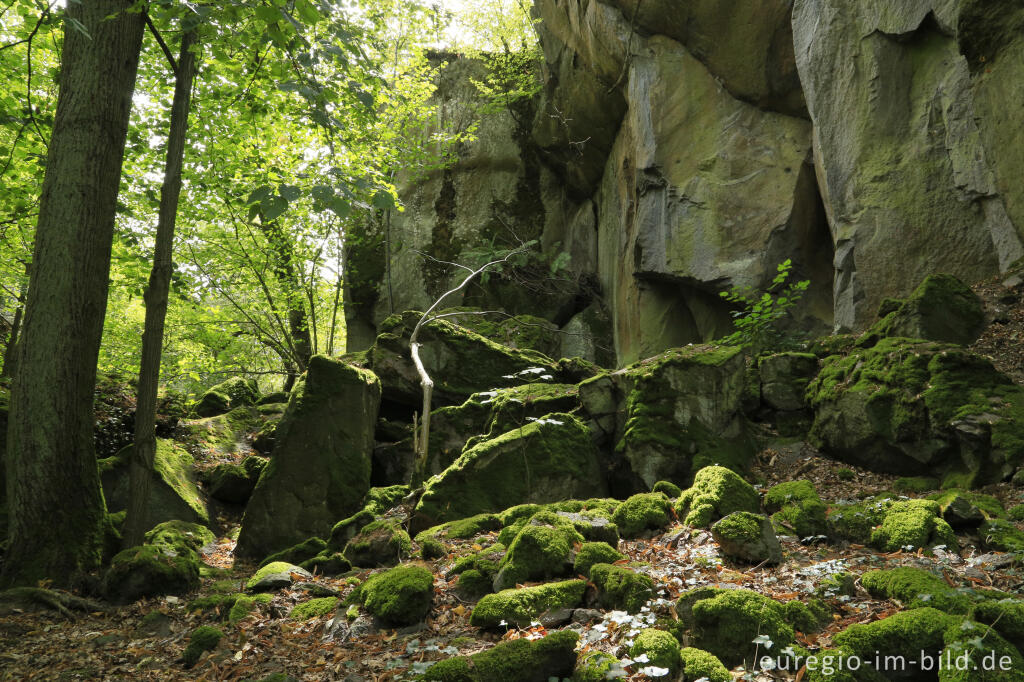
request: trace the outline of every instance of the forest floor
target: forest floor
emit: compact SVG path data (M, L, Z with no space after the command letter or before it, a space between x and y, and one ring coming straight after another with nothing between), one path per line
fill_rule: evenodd
M344 612L298 622L287 617L293 605L310 597L302 590L286 589L275 592L270 606L256 611L232 629L218 613L189 611L190 597L147 598L126 606L66 614L44 609L17 611L0 616L0 680L136 679L141 680L258 680L276 671L303 680L388 681L414 678L425 662L483 650L499 640L542 635L544 625L490 634L468 624L473 603L461 600L455 592L456 576L446 577L456 557L479 550L486 538L453 542L451 554L428 564L436 575L433 607L425 623L401 630L348 627ZM983 553L978 537L959 533L960 552L936 551L934 555L900 552L885 554L861 545L803 544L795 537L781 537L786 559L778 566L743 566L721 559L709 532L675 526L652 538L620 542L620 550L632 560L650 563L660 598L650 603L651 612L672 616L675 597L692 587L726 585L748 588L780 600L811 598L820 580L842 569L858 575L872 569L910 566L925 568L945 577L950 585L987 587L1024 594L1024 565L1012 555ZM766 486L789 480L809 479L825 501L854 500L892 489L895 477L873 473L824 458L804 442L767 447L759 454L751 475ZM974 347L1020 383L1024 379L1024 300L993 281L977 287L995 320ZM798 633L798 641L808 647L827 647L834 635L852 624L872 622L902 609L896 601L875 599L859 588L856 596L832 598L833 622L816 635ZM587 647L615 653L646 616L596 611L568 626L579 630ZM240 591L256 566L233 561L233 542L226 536L203 556L215 575L204 579L199 595L207 595L214 581L237 580ZM219 646L186 671L180 660L191 630L202 624L218 625L226 633ZM1007 509L1024 501L1024 489L1000 483L980 491L998 497ZM319 593L346 594L351 588L349 579L316 577ZM747 680L797 679L795 671L751 674ZM166 615L155 630L142 619L156 610ZM840 478L839 469L853 469L853 479ZM637 671L629 680L648 679ZM238 519L224 518L229 529Z

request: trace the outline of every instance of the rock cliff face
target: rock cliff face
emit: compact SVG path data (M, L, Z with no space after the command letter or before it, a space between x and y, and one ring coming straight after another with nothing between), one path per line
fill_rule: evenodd
M535 238L536 254L447 305L470 305L539 315L574 333L566 349L610 347L621 365L674 346L718 338L731 329L730 307L717 295L735 285L766 287L780 261L792 259L794 276L812 283L791 324L812 331L862 330L871 324L884 297L907 295L928 273L949 272L969 282L1001 273L1024 254L1024 192L1015 181L1024 169L1024 115L1015 103L1024 79L1024 8L979 0L737 0L725 6L714 0L674 3L664 0L535 0L543 57L540 94L503 111L483 115L476 141L463 146L454 166L402 186L407 211L391 220L391 256L374 255L391 281L351 295L351 330L361 323L369 336L388 312L425 307L455 279L453 273L431 259L466 262L478 252ZM437 95L447 116L469 116L481 103L468 78L483 68L479 63L453 59L445 71Z

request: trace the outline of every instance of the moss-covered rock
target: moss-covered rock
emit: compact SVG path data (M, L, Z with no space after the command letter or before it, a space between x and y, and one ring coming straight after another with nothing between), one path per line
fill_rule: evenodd
M757 492L734 471L720 466L709 466L699 471L696 475L692 486L680 495L675 505L677 515L687 526L707 528L715 521L736 511L743 511L755 513L760 512L760 501Z
M604 496L606 489L598 453L585 425L572 415L551 414L468 449L443 473L430 479L416 508L413 520L414 529L422 529L447 521L487 512L497 512L517 504L550 502L563 499Z
M292 609L289 615L292 620L308 620L312 618L319 618L331 613L335 610L339 602L338 597L328 597L316 598L305 601L298 604Z
M715 655L727 666L731 668L746 661L748 666L753 663L757 647L754 641L760 634L769 638L779 650L796 641L793 627L786 621L787 613L782 604L755 592L742 589L699 588L682 595L676 605L676 610L682 624L690 634L692 644Z
M503 622L511 626L523 627L540 617L544 613L564 609L576 608L582 601L586 586L586 582L582 580L569 580L518 589L508 589L497 593L484 596L478 603L471 614L470 623L476 627L491 628L500 627Z
M740 561L757 564L764 562L771 564L781 563L783 556L781 546L768 518L762 515L749 512L734 512L714 523L711 527L712 534L724 555Z
M331 551L329 548L322 551L313 557L300 563L301 567L308 571L325 575L339 575L352 570L352 564L341 553Z
M1024 522L1024 504L1018 504L1008 509L1006 512L1009 519L1015 522Z
M962 617L950 615L933 608L925 607L897 613L884 619L867 624L854 624L833 637L833 643L864 660L867 665L876 660L883 660L888 656L903 656L909 661L920 660L921 652L938 652L945 647L944 634L950 626L962 622Z
M468 657L456 657L444 660L431 666L421 678L425 682L493 682L499 680L510 682L532 682L536 680L563 679L572 675L576 660L575 648L580 635L570 630L562 630L537 640L520 639L503 642L487 650Z
M1020 650L1024 650L1024 600L1009 598L984 600L974 605L970 615L973 620L993 627L1005 638Z
M597 601L602 608L622 610L636 614L654 594L654 584L652 579L648 576L625 567L604 563L599 563L591 566L589 575L591 582L597 587Z
M270 555L260 562L259 568L275 562L285 562L298 565L318 555L327 548L327 543L320 538L313 537L299 543L281 551Z
M356 566L367 568L395 565L412 553L412 545L410 537L404 529L400 520L395 518L386 518L374 521L363 527L345 547L343 553L346 559Z
M681 665L679 642L671 634L664 630L649 628L641 631L634 640L630 650L630 656L634 659L645 654L650 665L668 669L670 679L679 672Z
M665 494L657 492L635 494L618 506L611 519L618 527L620 535L625 538L635 538L648 531L660 531L670 524L672 520L672 513L671 502Z
M660 480L689 481L699 468L716 463L738 470L746 469L755 450L741 410L745 384L745 361L739 348L694 345L670 350L613 373L580 384L580 397L589 416L609 434L619 460L615 475L618 485L616 494L649 490Z
M590 577L590 568L596 564L612 564L618 561L626 559L625 555L619 552L606 542L587 542L582 544L576 554L572 573Z
M506 553L507 547L501 543L495 543L476 552L457 559L450 572L455 576L469 570L476 570L492 584L497 573L499 565ZM487 592L492 591L489 586Z
M532 522L524 526L510 545L507 553L501 562L493 584L496 591L512 587L523 582L568 576L572 567L573 549L574 545L584 540L568 522L545 525L542 513L535 516ZM552 515L552 519L558 519Z
M253 595L241 594L236 595L227 614L227 620L232 627L236 627L251 614L257 610L260 606L264 606L268 604L272 601L272 595L265 593Z
M1001 519L992 519L982 524L979 529L979 534L985 547L992 550L1011 552L1024 552L1024 532L1019 529L1011 522Z
M201 548L216 541L216 538L211 530L204 526L197 524L174 520L166 521L155 526L144 535L145 543L151 545L160 545L169 548L182 555L189 553L198 553Z
M468 569L458 574L457 590L464 598L473 599L477 599L493 591L493 577L487 575L476 569Z
M267 460L261 457L251 455L244 458L240 464L228 463L218 464L208 476L207 485L210 496L221 501L233 504L244 504L249 498L260 476L267 464Z
M836 538L860 544L866 544L870 542L873 529L881 524L887 511L896 500L892 494L882 493L859 503L849 504L837 504L832 506L827 513L828 534Z
M471 539L483 533L501 530L503 525L498 515L490 513L484 513L434 526L417 534L415 538L416 542L421 544L429 538L442 539Z
M760 383L760 398L762 403L771 410L790 412L803 411L807 406L805 395L807 386L817 373L819 366L818 358L811 353L786 352L763 357L758 360L757 366Z
M180 553L168 545L142 545L123 550L115 555L104 578L104 593L109 600L120 603L131 602L141 597L168 594L184 594L199 587L200 579L199 563L194 552L189 551Z
M705 679L709 682L731 682L733 678L722 662L710 652L691 647L680 648L681 670L687 680L694 680Z
M894 569L868 571L861 576L861 583L873 596L900 600L907 608L930 607L952 614L966 614L975 600L968 593L954 589L943 579L924 570L910 567L899 567Z
M211 389L204 393L195 405L194 410L195 415L199 417L209 417L223 414L230 410L231 404L230 397L226 394Z
M928 548L938 545L943 545L954 551L958 546L955 535L947 523L941 518L939 505L933 500L897 500L887 510L881 525L872 532L871 544L885 551L894 551L904 548Z
M185 448L172 440L157 438L154 456L154 468L150 483L150 491L147 501L144 527L152 527L164 521L178 520L205 525L209 523L209 515L205 499L196 482L194 471L195 459ZM134 446L128 445L112 457L98 461L104 496L109 512L127 510L130 495L129 464Z
M335 551L342 551L345 547L363 528L376 520L376 515L367 509L363 509L358 512L336 523L331 530L328 542L328 547Z
M927 496L939 504L943 519L953 528L966 528L977 527L984 521L996 518L1004 518L1006 513L1001 503L994 497L970 491L958 490L946 490Z
M225 634L217 628L210 626L200 626L192 632L189 639L189 643L183 653L182 658L184 664L186 668L191 668L196 664L203 653L214 650L217 646Z
M677 485L669 481L657 481L650 491L656 493L661 492L671 499L677 499L682 492L682 489Z
M219 415L237 407L254 405L260 398L260 393L255 380L242 377L232 377L212 387L200 398L194 408L194 412L200 417L209 417Z
M898 338L884 338L871 348L858 348L846 356L827 358L817 378L809 386L807 395L816 417L808 439L830 457L878 471L904 475L917 475L924 469L943 478L943 487L965 487L1010 476L1024 454L1024 438L1015 424L1024 419L1024 390L998 371L986 359L953 345Z
M905 300L886 299L890 303L879 311L881 319L864 334L866 339L886 337L901 337L968 345L979 337L985 326L985 318L981 300L971 289L953 275L945 274L934 274L928 276Z
M622 669L618 659L607 653L597 650L589 650L580 654L571 678L575 682L604 682L609 679L613 670Z
M793 599L782 604L785 621L793 626L795 630L805 633L818 632L831 622L831 611L821 599L811 598L805 602L798 599Z
M447 553L447 549L445 545L435 537L429 535L424 537L417 543L420 547L420 557L425 560L433 560L443 558Z
M359 587L359 597L368 612L385 624L392 626L404 626L420 622L425 618L430 609L433 596L433 574L427 567L410 564L396 567L372 576Z
M939 489L941 486L941 481L937 478L917 476L919 477L902 477L893 482L893 489L898 492L907 493L921 494Z
M796 534L800 538L826 534L828 529L826 519L826 506L810 482L805 480L781 483L770 488L765 495L764 505L776 527Z
M940 673L939 679L943 682L1017 682L1024 679L1024 660L1018 648L1009 642L994 628L969 620L949 625L942 638L946 646L941 655L943 659L954 662Z
M246 583L246 590L261 592L284 588L290 586L294 580L292 576L297 575L303 578L312 578L311 574L301 567L282 561L277 561L265 565L258 569Z
M247 506L235 552L240 556L262 557L290 546L309 537L326 537L337 520L355 514L370 486L370 470L374 431L380 400L380 383L372 373L320 355L310 359L307 372L294 388L286 411L277 429L274 456L261 476Z

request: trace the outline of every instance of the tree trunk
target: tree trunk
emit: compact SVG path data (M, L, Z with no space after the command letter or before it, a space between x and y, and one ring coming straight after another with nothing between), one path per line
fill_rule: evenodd
M261 222L261 228L271 247L274 264L272 269L278 282L285 294L292 349L297 370L296 374L289 374L288 385L293 384L296 375L305 371L312 353L312 343L308 319L302 300L302 284L296 271L294 250L286 235L276 221Z
M195 56L191 49L196 39L195 29L183 32L176 74L169 133L152 270L144 296L146 313L142 344L135 422L134 444L130 466L130 498L122 545L129 547L141 544L147 531L147 504L152 476L156 444L155 430L156 408L165 323L172 270L173 242L181 185L181 179L192 87L195 73Z
M10 335L7 341L4 352L2 368L0 368L0 378L13 376L13 374L16 364L17 342L20 331L23 316L26 294L27 280L22 286L18 298L18 306L15 312L12 322Z
M9 541L0 586L33 585L45 577L60 585L74 584L83 572L94 569L99 563L105 510L93 444L93 392L107 296L111 247L122 162L144 24L143 14L125 12L133 3L126 0L95 0L68 3L67 15L81 24L65 23L59 99L46 164L27 300L9 419L7 458L8 476Z

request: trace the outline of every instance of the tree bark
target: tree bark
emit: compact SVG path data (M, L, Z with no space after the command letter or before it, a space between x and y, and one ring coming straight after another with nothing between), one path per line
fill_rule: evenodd
M18 298L18 306L15 312L12 322L10 335L7 341L4 352L2 368L0 368L0 378L11 377L16 366L17 343L20 332L24 309L26 294L27 280L22 286Z
M144 24L143 14L124 11L133 5L127 0L93 0L68 3L67 16L81 23L66 22L59 97L41 197L28 294L9 419L7 458L9 526L7 548L0 586L32 585L49 578L59 585L70 585L99 563L105 510L93 445L93 392L107 296L111 247L122 162Z
M142 344L135 422L134 445L130 462L130 489L128 510L123 537L123 546L130 547L141 544L147 531L147 502L150 491L156 446L155 426L160 367L164 336L164 329L173 264L173 241L182 180L182 171L193 83L195 74L195 56L191 49L197 40L195 29L182 32L171 112L170 125L152 269L144 297L146 313Z
M313 352L313 348L308 319L302 300L302 285L296 269L294 249L287 236L276 221L261 222L261 228L271 247L274 275L285 294L291 344L296 368L293 374L288 367L288 391L298 375L305 371Z

